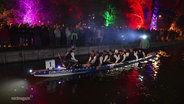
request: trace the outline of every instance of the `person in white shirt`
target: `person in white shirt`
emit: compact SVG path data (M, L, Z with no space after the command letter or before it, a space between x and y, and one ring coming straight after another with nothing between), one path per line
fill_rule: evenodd
M66 27L65 32L67 40L67 46L68 48L71 44L71 30L70 32L69 27Z
M96 61L97 57L94 51L95 50L91 50L89 53L89 58L86 64L83 65L83 67L87 67L94 66Z
M76 49L70 49L72 50L67 51L64 57L65 65L67 68L70 68L71 66L76 64L77 62L78 64L78 61L75 57L75 55L74 50Z
M61 35L60 26L58 25L57 26L56 25L54 30L55 40L55 46L57 47L61 46Z
M116 49L114 52L114 56L116 60L115 63L118 63L121 57L120 58L120 54L118 50Z

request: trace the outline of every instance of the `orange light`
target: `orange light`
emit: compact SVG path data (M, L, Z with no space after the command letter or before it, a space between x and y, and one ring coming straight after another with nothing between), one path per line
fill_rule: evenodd
M159 18L162 18L162 15L158 15Z

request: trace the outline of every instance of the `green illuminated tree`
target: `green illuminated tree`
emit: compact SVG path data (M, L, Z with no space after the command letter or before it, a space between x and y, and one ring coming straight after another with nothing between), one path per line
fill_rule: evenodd
M107 9L104 13L103 15L102 15L105 20L105 24L104 24L106 27L115 23L116 17L116 12L115 8L114 8L110 5L108 5Z

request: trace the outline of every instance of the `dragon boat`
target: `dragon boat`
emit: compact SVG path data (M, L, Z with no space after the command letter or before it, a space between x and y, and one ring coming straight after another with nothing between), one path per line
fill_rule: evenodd
M101 71L110 70L116 68L129 67L133 67L138 66L139 63L148 63L150 61L158 60L158 55L154 53L155 54L148 55L147 57L138 59L138 60L127 61L122 63L112 64L105 65L98 67L93 66L91 67L87 67L75 68L67 69L63 67L55 68L54 68L51 70L46 69L40 70L34 70L30 72L34 77L56 77L69 76L79 74L83 74L92 72Z

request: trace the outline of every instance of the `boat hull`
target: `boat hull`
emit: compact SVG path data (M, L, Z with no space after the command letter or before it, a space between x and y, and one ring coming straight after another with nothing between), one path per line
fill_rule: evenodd
M89 67L83 68L67 69L60 69L56 68L53 70L44 70L38 71L40 70L35 71L32 73L34 76L35 77L57 77L68 76L80 74L90 73L91 72L103 70L110 70L116 68L123 67L127 67L129 66L134 67L138 65L138 63L146 63L151 60L155 60L159 58L156 56L158 55L154 54L152 55L151 55L145 58L137 60L129 61L124 63L112 64L101 66L97 68L98 67Z

